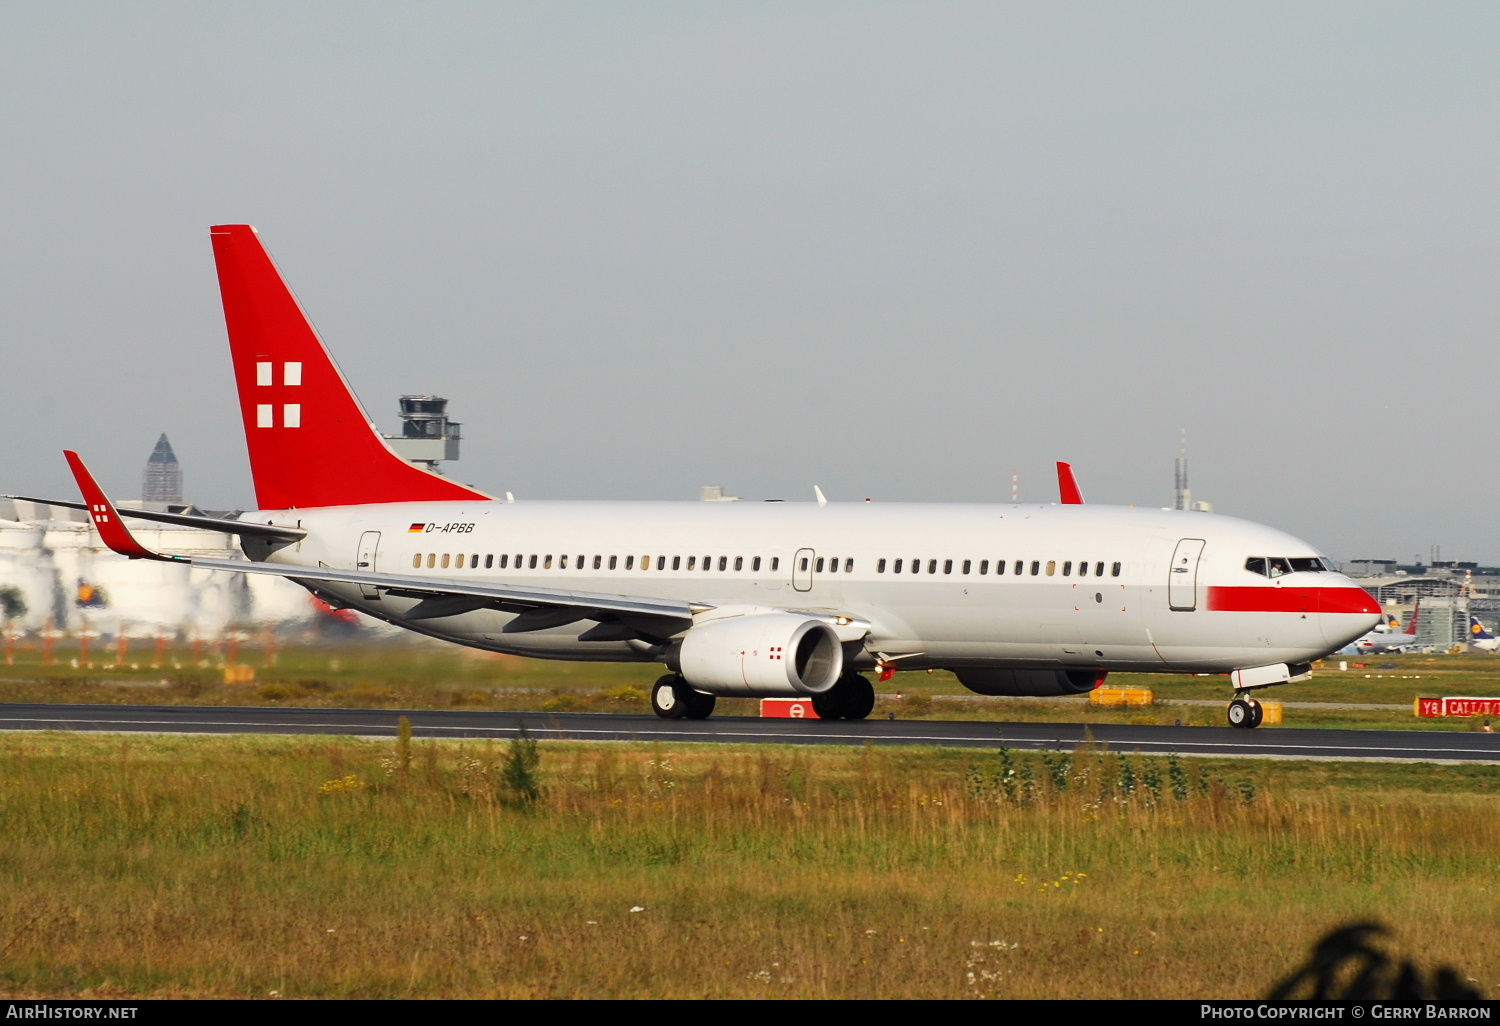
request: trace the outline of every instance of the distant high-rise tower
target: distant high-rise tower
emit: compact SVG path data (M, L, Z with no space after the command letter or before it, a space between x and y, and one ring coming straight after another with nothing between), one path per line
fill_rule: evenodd
M1175 486L1174 509L1208 512L1214 511L1212 503L1204 501L1193 501L1189 487L1186 450L1185 428L1181 435L1181 448L1179 456L1175 462Z
M1175 463L1175 495L1174 510L1187 510L1192 508L1190 490L1188 486L1188 478L1185 436L1185 428L1181 435L1181 449L1180 454Z
M182 471L165 433L163 432L148 460L143 476L142 500L148 503L183 504Z

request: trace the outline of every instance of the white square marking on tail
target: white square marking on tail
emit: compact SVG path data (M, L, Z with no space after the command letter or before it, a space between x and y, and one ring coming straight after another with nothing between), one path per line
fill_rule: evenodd
M257 386L271 386L273 383L273 364L270 362L257 362L256 366L257 372Z
M300 418L301 404L285 404L283 407L283 427L292 428L296 428L300 427Z
M270 404L261 404L257 406L257 427L264 428L274 427L274 406Z
M283 379L284 386L300 386L302 382L302 362L288 362L283 365L284 370Z

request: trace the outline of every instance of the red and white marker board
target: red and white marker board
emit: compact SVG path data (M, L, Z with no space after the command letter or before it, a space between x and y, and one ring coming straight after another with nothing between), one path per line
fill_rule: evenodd
M1500 717L1500 698L1451 697L1435 698L1419 698L1414 701L1416 715L1420 717L1473 716L1485 716Z
M810 699L769 698L760 700L760 717L767 718L820 719Z

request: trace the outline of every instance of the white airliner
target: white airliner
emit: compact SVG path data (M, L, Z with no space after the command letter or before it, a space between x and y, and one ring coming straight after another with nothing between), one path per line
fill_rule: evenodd
M822 718L864 718L874 706L874 687L860 672L950 668L970 690L986 695L1051 696L1087 693L1113 671L1228 674L1235 691L1227 715L1233 726L1254 727L1261 721L1255 689L1307 678L1312 661L1365 634L1380 618L1376 602L1303 541L1271 528L1210 513L1085 505L1069 470L1061 464L1062 504L922 504L810 502L603 502L498 500L407 463L386 447L249 225L223 225L210 229L259 510L232 521L127 509L125 516L237 533L249 562L202 559L152 552L137 543L75 453L66 454L85 497L86 507L106 544L127 556L287 577L328 601L428 635L481 649L554 659L659 662L670 670L653 688L652 706L662 717L707 717L718 696L808 696Z

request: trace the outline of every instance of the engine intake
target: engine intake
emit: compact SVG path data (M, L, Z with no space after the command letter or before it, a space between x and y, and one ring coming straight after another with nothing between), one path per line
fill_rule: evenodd
M843 653L838 637L831 625L795 614L774 612L735 616L701 623L687 630L677 653L678 671L694 688L717 695L766 696L795 696L821 693L832 687L843 671Z
M1023 697L1052 697L1085 694L1102 684L1107 671L1097 670L966 669L953 671L964 686L980 695Z

